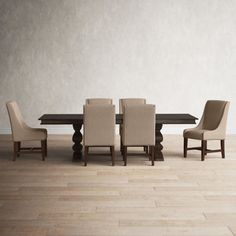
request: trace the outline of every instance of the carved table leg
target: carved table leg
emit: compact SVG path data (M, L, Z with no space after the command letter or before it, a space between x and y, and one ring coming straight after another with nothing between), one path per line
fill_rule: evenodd
M82 124L73 124L73 128L75 132L74 133L72 139L74 143L74 146L73 144L72 148L74 152L73 155L73 159L74 161L79 160L83 159L82 158L82 148L83 148L81 143L82 139L82 135L80 131L82 126Z
M160 161L164 161L163 153L162 152L163 147L161 143L163 140L163 136L161 132L162 126L164 125L160 124L156 124L155 131L156 132L155 137L156 135L155 144L155 160Z

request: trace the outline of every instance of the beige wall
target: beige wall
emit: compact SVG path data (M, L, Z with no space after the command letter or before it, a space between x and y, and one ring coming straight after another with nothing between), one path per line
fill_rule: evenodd
M230 133L236 133L236 13L236 1L228 0L89 0L0 0L0 133L9 131L9 124L5 106L5 102L12 99L17 100L28 123L35 126L39 125L37 118L44 113L73 113L82 112L82 105L86 97L112 97L117 106L119 97L146 97L149 102L156 104L158 112L186 112L200 117L206 99L226 99L231 101L228 129ZM170 126L164 130L170 132L180 132L185 126ZM50 131L56 132L60 127L54 127Z

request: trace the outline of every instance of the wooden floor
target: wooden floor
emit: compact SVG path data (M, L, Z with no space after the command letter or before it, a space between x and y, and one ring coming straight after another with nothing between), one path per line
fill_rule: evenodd
M182 136L166 135L164 142L165 162L156 162L153 168L143 155L128 156L128 166L124 168L120 153L116 152L116 166L112 167L109 155L90 156L88 160L88 166L84 167L82 162L71 162L71 136L50 136L49 141L48 158L43 163L39 154L24 154L15 162L11 162L12 150L12 145L5 136L1 136L0 147L0 236L89 236L121 236L125 235L136 236L203 236L229 236L236 235L236 136L229 136L226 143L226 160L221 159L220 153L208 154L204 162L200 162L200 154L197 150L189 152L187 160L182 157ZM214 142L207 147L216 147L218 143ZM104 152L106 148L98 151Z

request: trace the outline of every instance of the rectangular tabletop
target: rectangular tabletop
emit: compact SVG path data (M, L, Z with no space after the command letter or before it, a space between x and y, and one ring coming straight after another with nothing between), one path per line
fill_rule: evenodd
M64 124L83 124L83 114L45 114L39 118L42 124L63 125ZM197 119L197 118L189 114L173 114L169 113L171 114L156 114L156 124L195 124ZM123 120L123 115L121 114L116 114L116 124L122 124Z

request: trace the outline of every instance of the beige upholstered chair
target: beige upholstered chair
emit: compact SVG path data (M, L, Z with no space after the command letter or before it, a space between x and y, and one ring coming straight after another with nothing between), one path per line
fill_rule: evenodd
M87 159L89 147L106 147L106 146L110 147L110 150L112 158L112 165L115 165L115 105L84 105L84 134L83 138L84 146L84 161L85 167L87 164Z
M154 157L155 135L155 105L150 105L144 104L146 105L125 105L123 108L123 127L122 132L123 150L123 154L124 164L127 165L127 147L132 146L136 147L139 146L149 146L151 155L152 165L154 165Z
M102 104L104 105L109 104L113 104L112 101L112 99L108 98L89 98L87 99L86 100L86 104L95 105Z
M142 98L124 98L119 100L119 113L122 114L123 114L123 107L126 105L141 105L146 104L146 99ZM120 151L123 152L122 141L122 135L121 137L122 129L122 125L120 125L120 131L119 129L120 137ZM148 147L144 146L144 150L148 155Z
M7 108L10 120L11 127L12 133L12 137L14 144L14 150L13 161L17 160L16 159L16 156L19 156L21 151L29 151L40 150L42 153L42 160L45 160L45 156L47 156L47 131L46 129L36 128L32 128L27 125L24 121L19 108L16 102L15 101L11 101L6 103ZM41 141L41 148L22 148L21 146L21 142L23 141Z
M184 139L184 157L187 157L187 150L192 150L194 149L201 150L201 160L204 161L206 153L217 152L221 152L223 158L225 158L225 145L226 127L228 111L230 103L228 101L210 100L206 103L202 117L198 125L194 128L189 129L185 129L183 133ZM217 150L211 150L207 149L207 140L221 140L221 149ZM188 148L188 139L194 139L201 140L201 147L196 147Z

